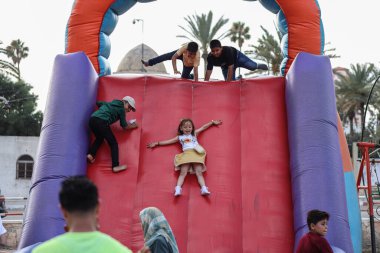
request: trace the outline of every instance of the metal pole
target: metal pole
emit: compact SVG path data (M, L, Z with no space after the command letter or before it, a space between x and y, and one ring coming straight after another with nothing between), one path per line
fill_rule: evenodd
M365 107L365 111L363 116L362 119L362 129L361 138L361 142L363 142L364 135L365 129L365 122L367 110L372 94L373 91L376 84L380 77L380 74L375 80L374 84L373 84L369 94L367 100Z
M141 48L142 52L142 59L144 59L144 20L140 20L142 21L142 43L141 47L142 49Z
M142 26L142 35L141 52L141 59L144 60L144 41L143 43L144 39L144 20L142 19L133 19L133 24L135 24L137 22L141 22ZM141 64L141 70L142 72L146 72L146 71L143 64Z
M0 196L0 200L27 200L27 197L10 197Z

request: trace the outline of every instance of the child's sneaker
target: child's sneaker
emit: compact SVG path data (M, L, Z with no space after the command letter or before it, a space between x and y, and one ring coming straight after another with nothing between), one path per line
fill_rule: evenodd
M95 162L95 158L90 154L87 154L87 161L90 163L94 163Z
M120 166L113 167L112 170L114 173L117 173L127 169L127 166L125 165L118 165Z
M181 195L182 190L180 186L176 186L175 189L174 197L175 195L176 197Z
M210 193L207 187L206 186L202 186L201 191L201 195L210 195Z

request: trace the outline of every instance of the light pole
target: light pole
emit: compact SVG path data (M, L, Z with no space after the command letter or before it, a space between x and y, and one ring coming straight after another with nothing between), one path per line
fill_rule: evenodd
M141 52L141 59L144 60L144 46L143 42L144 30L144 20L142 19L135 18L137 19L133 19L133 24L136 24L136 22L141 22L142 26L142 37ZM145 67L144 69L142 62L141 65L141 70L142 72L146 72Z

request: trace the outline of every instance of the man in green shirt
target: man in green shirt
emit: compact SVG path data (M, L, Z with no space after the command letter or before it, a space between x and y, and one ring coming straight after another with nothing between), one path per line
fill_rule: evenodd
M83 176L70 177L63 181L61 190L59 194L59 198L61 209L67 225L65 228L67 232L51 239L39 245L33 249L32 253L81 253L85 252L98 253L112 252L113 253L133 253L129 249L113 238L101 232L97 231L98 225L98 213L99 207L98 192L97 188L90 180Z
M92 114L90 119L89 124L91 131L95 134L95 139L91 146L87 155L87 160L91 163L95 162L95 157L98 149L105 139L110 147L111 151L112 163L112 168L111 166L113 172L119 172L124 170L128 167L125 165L119 165L119 157L118 144L116 139L109 126L119 120L120 120L120 124L123 129L131 129L139 127L136 122L131 122L127 123L126 120L125 113L131 111L136 112L135 101L131 96L126 96L121 100L113 100L112 102L108 102L98 101L96 105L100 108Z

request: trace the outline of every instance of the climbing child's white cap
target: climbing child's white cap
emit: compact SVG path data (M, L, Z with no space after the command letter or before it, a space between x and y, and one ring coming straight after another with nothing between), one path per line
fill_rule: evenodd
M133 109L133 111L136 111L135 102L134 98L133 98L129 96L125 96L122 100L126 102L128 102L128 103Z

